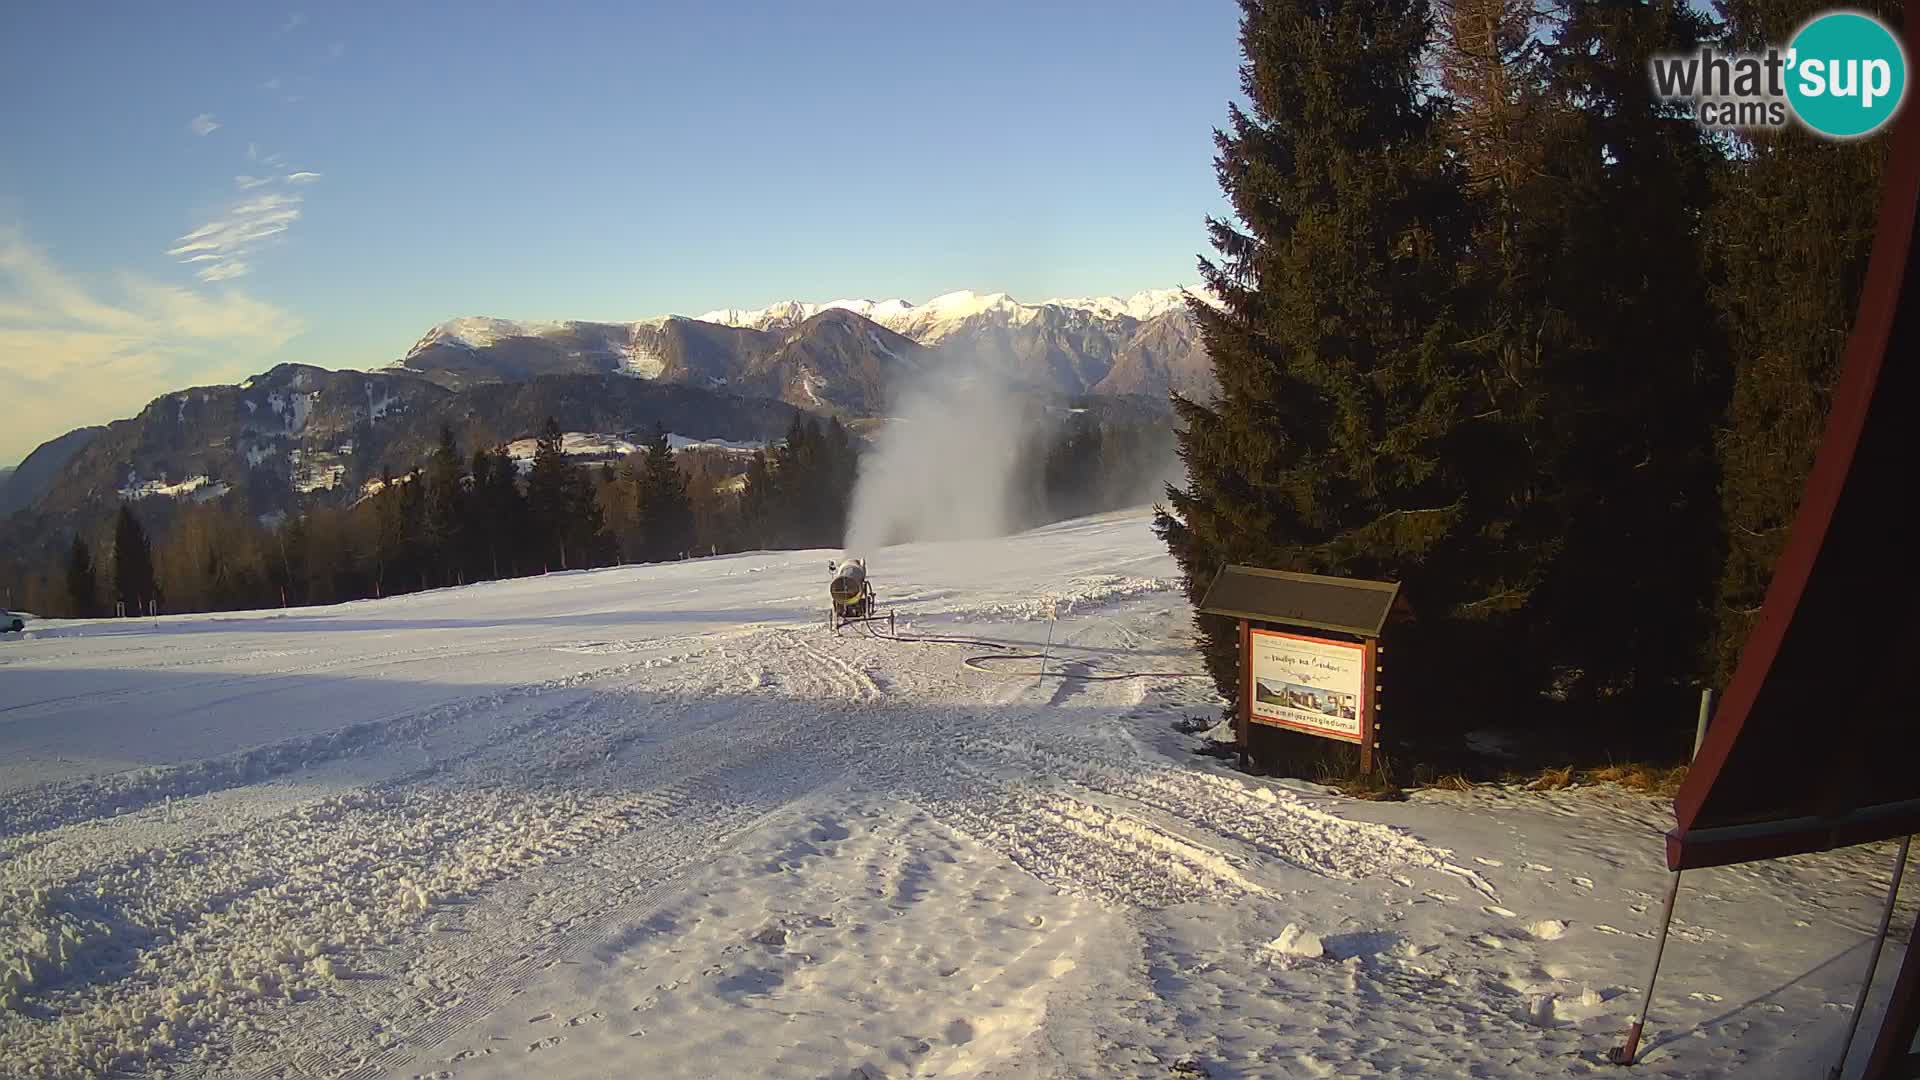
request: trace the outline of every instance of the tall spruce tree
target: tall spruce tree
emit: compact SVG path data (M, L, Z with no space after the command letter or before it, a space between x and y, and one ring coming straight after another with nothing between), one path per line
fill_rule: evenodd
M1439 126L1461 169L1469 225L1466 252L1460 262L1457 301L1463 325L1461 345L1477 374L1479 417L1464 476L1472 504L1491 516L1479 556L1497 570L1502 585L1478 605L1481 613L1507 622L1510 630L1538 616L1536 592L1549 575L1565 536L1561 510L1551 497L1556 434L1545 373L1559 356L1566 321L1555 301L1556 290L1582 287L1581 274L1560 276L1555 261L1563 246L1568 209L1565 178L1552 174L1561 150L1569 143L1572 108L1551 93L1540 9L1528 0L1450 0L1438 28L1440 80L1449 104ZM1502 634L1499 664L1516 689L1543 680L1550 652L1532 634Z
M858 469L858 455L849 432L836 418L822 426L815 417L795 416L784 441L770 451L759 454L748 466L740 508L740 524L746 544L762 547L833 547L844 543L852 492Z
M782 445L774 452L774 467L780 476L778 512L787 544L798 547L813 546L818 532L822 496L825 492L817 422L810 416L796 415Z
M1487 551L1498 546L1500 505L1473 505L1468 477L1476 466L1482 382L1450 313L1465 223L1459 178L1436 128L1437 110L1420 85L1430 23L1425 0L1241 0L1242 85L1251 111L1231 106L1227 130L1216 133L1217 173L1238 220L1208 222L1218 260L1202 259L1201 274L1221 306L1192 305L1222 392L1210 405L1175 396L1187 486L1171 488L1157 523L1196 602L1220 566L1229 562L1403 581L1429 630L1417 647L1395 650L1444 672L1460 654L1462 623L1494 624L1510 590ZM1237 698L1234 634L1225 621L1199 616L1207 663L1223 696ZM1419 673L1397 664L1404 687Z
M528 478L527 497L529 530L538 561L546 567L568 569L568 542L575 534L569 521L577 502L571 468L564 451L562 433L556 420L548 416L538 441Z
M417 467L410 471L393 495L393 500L397 503L403 546L404 585L410 590L423 590L429 587L430 552L426 542L427 500L426 484L421 470Z
M851 507L852 494L858 474L858 453L853 444L851 433L837 416L830 418L823 432L823 447L826 475L822 511L824 523L820 543L836 548L844 543Z
M756 453L748 466L741 501L741 526L744 542L749 549L769 549L778 547L781 541L778 531L778 509L782 500L778 491L779 480L776 474L772 454L764 450Z
M469 534L472 538L479 571L495 579L513 574L518 545L517 532L523 512L517 481L517 468L503 446L492 450L475 450L472 467L473 487L469 505Z
M1542 423L1528 429L1533 445L1546 448L1539 486L1551 486L1559 548L1530 612L1531 641L1544 647L1557 670L1579 673L1566 685L1587 698L1655 694L1699 677L1721 547L1712 433L1724 401L1725 347L1706 311L1709 270L1701 226L1720 154L1683 105L1656 99L1647 73L1653 56L1697 49L1708 27L1700 15L1679 0L1570 0L1553 50L1549 85L1560 108L1543 162L1553 179L1553 257L1543 265L1543 293L1529 302L1552 323L1537 374L1547 396Z
M637 475L637 513L641 537L640 556L644 561L664 561L678 559L687 552L692 538L693 517L685 476L681 472L664 427L657 425L655 433L644 448L644 461Z
M442 584L451 584L464 580L470 550L467 479L452 429L442 425L438 444L429 459L425 474L424 545L432 576Z
M401 581L407 571L411 536L398 489L401 485L389 469L383 469L378 490L370 501L373 520L373 570L372 584L375 597L406 591Z
M66 576L68 599L74 617L87 618L96 615L98 585L94 563L89 547L81 536L76 535L70 549Z
M127 504L121 504L116 520L114 538L114 599L125 606L125 613L130 616L146 613L158 603L158 588L154 568L153 551L143 525Z
M302 514L294 517L272 532L269 572L270 583L278 591L281 602L288 605L308 604L307 567L315 558L313 532L308 515Z
M1731 676L1771 580L1774 564L1783 548L1825 425L1846 338L1853 324L1873 236L1888 139L1881 136L1835 143L1792 128L1743 134L1717 192L1707 232L1723 273L1713 296L1734 362L1730 402L1717 447L1728 549L1714 610L1713 679L1722 686ZM1786 42L1805 21L1827 6L1807 0L1721 0L1728 48L1751 49ZM1898 26L1902 7L1892 0L1871 0L1856 6Z

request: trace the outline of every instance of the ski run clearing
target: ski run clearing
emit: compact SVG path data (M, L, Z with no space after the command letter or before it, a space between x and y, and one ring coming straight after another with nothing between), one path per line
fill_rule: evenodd
M1626 1073L1602 1063L1636 1005L1660 909L1669 803L1617 790L1422 792L1402 804L1349 802L1312 785L1250 778L1206 756L1173 723L1216 716L1219 702L1201 678L1061 679L1064 674L1200 671L1173 566L1139 511L1076 521L1001 540L909 545L866 553L879 597L910 635L985 638L1039 651L1052 630L1051 675L1030 660L969 667L978 646L890 641L824 626L829 552L780 552L571 573L319 609L34 625L0 640L0 1074L402 1078L571 1077L1547 1077ZM1807 1077L1823 1074L1848 1021L1892 859L1884 846L1687 875L1637 1077ZM1903 955L1898 940L1882 961L1883 987Z

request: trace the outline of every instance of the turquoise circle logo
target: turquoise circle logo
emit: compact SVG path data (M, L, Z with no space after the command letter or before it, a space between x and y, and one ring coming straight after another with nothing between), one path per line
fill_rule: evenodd
M1906 58L1899 40L1881 21L1862 13L1842 11L1822 15L1805 24L1789 44L1787 95L1796 115L1814 132L1843 140L1870 134L1885 125L1898 109L1905 91Z

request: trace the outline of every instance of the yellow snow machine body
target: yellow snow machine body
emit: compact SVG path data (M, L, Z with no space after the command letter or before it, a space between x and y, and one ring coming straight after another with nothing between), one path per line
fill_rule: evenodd
M830 585L831 606L830 611L830 626L836 630L849 624L877 618L875 598L862 560L854 559L838 565L829 564L835 575Z

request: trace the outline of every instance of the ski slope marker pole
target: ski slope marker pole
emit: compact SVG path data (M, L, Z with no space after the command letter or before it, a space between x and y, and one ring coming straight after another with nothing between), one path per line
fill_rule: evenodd
M1037 680L1044 678L1050 654L1050 648L1056 622L1056 618L1049 618L1049 630L1046 647L1043 653L1041 664L1036 676Z
M1828 1080L1839 1080L1843 1070L1872 986L1878 962L1888 935L1909 853L1911 836L1901 838L1886 903L1863 980L1837 1060L1828 1073Z
M1654 987L1671 924L1681 876L1681 871L1674 871L1671 875L1664 903L1663 915L1641 1009L1637 1017L1630 1026L1624 1045L1613 1048L1607 1055L1609 1062L1618 1065L1631 1065L1635 1063L1639 1043L1650 1008Z

